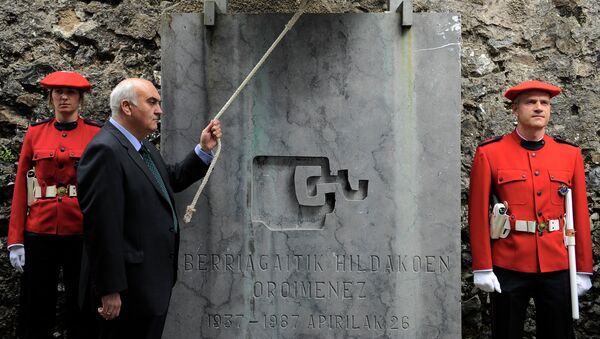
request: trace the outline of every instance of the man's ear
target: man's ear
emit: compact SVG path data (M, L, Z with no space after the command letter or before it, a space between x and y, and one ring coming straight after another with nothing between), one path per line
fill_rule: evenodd
M126 100L122 100L120 104L120 108L122 113L127 116L131 116L131 106L132 106L130 102Z
M517 116L517 105L514 101L511 105L512 113L513 115Z

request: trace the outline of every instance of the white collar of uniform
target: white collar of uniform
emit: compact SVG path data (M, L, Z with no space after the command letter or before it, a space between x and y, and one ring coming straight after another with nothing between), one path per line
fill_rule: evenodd
M517 129L515 129L516 132L519 137L523 140L533 142L538 142L544 139L544 135L542 135L542 137L537 140L529 140L527 139L519 133Z

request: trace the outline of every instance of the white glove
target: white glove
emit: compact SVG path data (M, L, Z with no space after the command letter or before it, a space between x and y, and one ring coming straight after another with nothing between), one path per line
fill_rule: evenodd
M576 278L577 292L579 296L581 296L587 292L592 286L591 277L587 274L578 273L576 274Z
M501 293L500 284L495 274L491 271L479 271L474 273L474 282L475 286L482 290L486 292L492 292L497 291L495 292Z
M23 273L24 269L23 268L25 265L25 250L23 245L14 245L10 247L10 254L9 254L11 265L15 268L17 272Z

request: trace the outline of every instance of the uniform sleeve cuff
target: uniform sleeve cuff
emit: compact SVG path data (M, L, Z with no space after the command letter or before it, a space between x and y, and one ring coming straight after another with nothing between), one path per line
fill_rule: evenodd
M10 251L11 248L16 246L17 247L24 247L24 245L19 243L14 243L16 244L12 244L7 247L8 250Z

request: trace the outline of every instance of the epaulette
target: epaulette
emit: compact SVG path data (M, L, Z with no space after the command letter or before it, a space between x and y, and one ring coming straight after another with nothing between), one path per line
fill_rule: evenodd
M103 127L103 123L98 121L87 118L85 118L84 121L86 124L98 127Z
M498 136L491 138L484 141L479 144L478 147L485 146L485 145L500 141L503 137L504 136Z
M52 120L54 118L47 118L45 119L39 120L35 122L33 122L29 125L31 126L35 126L43 124L48 122Z
M579 146L575 144L565 140L558 137L554 137L554 140L559 143L566 144L567 144L571 146L579 148Z

